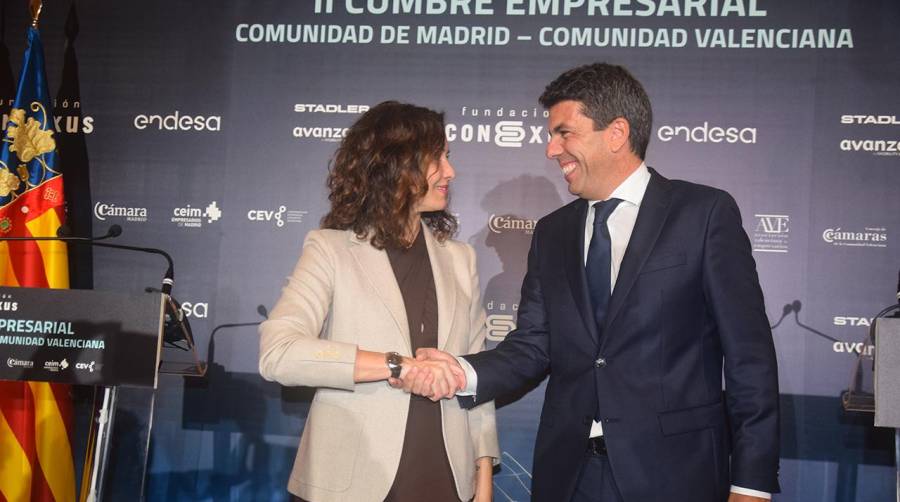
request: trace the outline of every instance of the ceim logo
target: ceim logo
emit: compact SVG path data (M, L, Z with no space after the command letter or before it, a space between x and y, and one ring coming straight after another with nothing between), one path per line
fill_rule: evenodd
M109 217L123 218L127 221L138 222L146 222L148 218L148 212L147 208L141 207L134 207L118 206L112 203L97 202L94 206L94 215L99 220L104 221Z
M538 220L519 218L509 215L499 215L491 214L488 226L491 231L495 233L502 233L506 231L518 231L528 234L532 234Z
M211 116L207 117L198 115L194 116L183 114L177 109L172 113L164 116L160 115L150 115L140 114L136 116L133 122L135 129L142 130L149 128L154 128L158 130L179 131L221 131L222 116Z
M217 205L217 201L212 201L204 210L190 205L173 209L173 215L170 221L180 227L193 227L198 228L202 226L205 218L207 224L217 221L222 217L222 211Z

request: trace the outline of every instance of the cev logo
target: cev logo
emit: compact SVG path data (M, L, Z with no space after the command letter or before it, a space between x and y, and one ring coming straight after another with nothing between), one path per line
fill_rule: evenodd
M286 206L282 205L276 210L259 210L257 209L248 211L247 216L250 221L272 221L274 220L277 227L282 227L285 223L282 215L287 211Z

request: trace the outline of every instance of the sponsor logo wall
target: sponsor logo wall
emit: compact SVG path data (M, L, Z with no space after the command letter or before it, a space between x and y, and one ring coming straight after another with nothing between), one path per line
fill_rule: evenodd
M870 439L879 432L837 411L858 357L878 351L863 341L873 315L891 302L899 262L893 240L900 230L900 110L896 106L897 73L872 69L873 62L895 61L899 48L900 4L890 0L821 3L813 0L701 2L455 1L376 1L238 2L228 9L164 1L153 4L76 5L81 27L75 44L81 95L56 102L57 134L81 140L92 189L89 213L97 236L116 223L126 228L114 242L167 249L177 261L175 294L212 369L202 388L180 379L160 380L147 491L148 499L282 500L311 393L265 382L257 375L257 324L273 305L302 248L303 239L329 209L325 182L332 153L355 119L378 102L391 98L443 110L456 178L451 185L453 213L461 215L460 239L476 247L490 347L504 339L515 328L522 274L531 236L540 216L572 200L557 165L543 156L548 143L547 114L536 100L546 85L564 69L598 59L624 64L644 83L655 109L647 162L664 176L719 186L735 196L757 264L770 320L779 355L784 435L779 502L866 501L893 497L892 443ZM534 439L544 391L542 386L499 410L503 467L495 477L495 501L528 500ZM132 292L159 285L164 267L154 259L104 250L95 252L95 288ZM61 86L67 9L45 5L42 26L51 94ZM91 373L101 370L93 360L0 359L10 368ZM23 13L13 12L4 20L9 54L22 54ZM0 312L17 310L15 302L0 299ZM831 438L848 438L854 446L833 446Z

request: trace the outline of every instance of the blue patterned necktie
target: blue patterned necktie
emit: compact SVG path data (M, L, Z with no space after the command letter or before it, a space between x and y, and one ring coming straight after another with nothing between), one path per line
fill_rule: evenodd
M598 328L602 328L606 315L607 309L611 294L611 240L607 223L611 214L622 201L621 199L612 198L605 201L598 202L593 205L594 210L593 233L589 246L585 267L587 282L596 321Z

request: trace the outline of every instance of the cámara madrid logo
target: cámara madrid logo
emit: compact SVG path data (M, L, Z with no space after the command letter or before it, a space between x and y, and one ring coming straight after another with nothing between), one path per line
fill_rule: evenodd
M166 115L150 114L152 115L140 114L136 116L133 122L134 127L139 130L152 129L171 131L210 131L217 132L221 130L222 124L222 116L211 116L193 115L184 114L178 110L173 111L175 112Z
M511 231L516 231L528 234L532 234L537 223L537 220L522 218L510 215L498 215L492 214L489 219L488 225L490 230L495 233L501 233Z
M98 220L103 221L111 217L120 218L130 222L146 222L148 218L148 212L147 208L139 207L119 206L113 203L97 202L94 206L94 215Z

